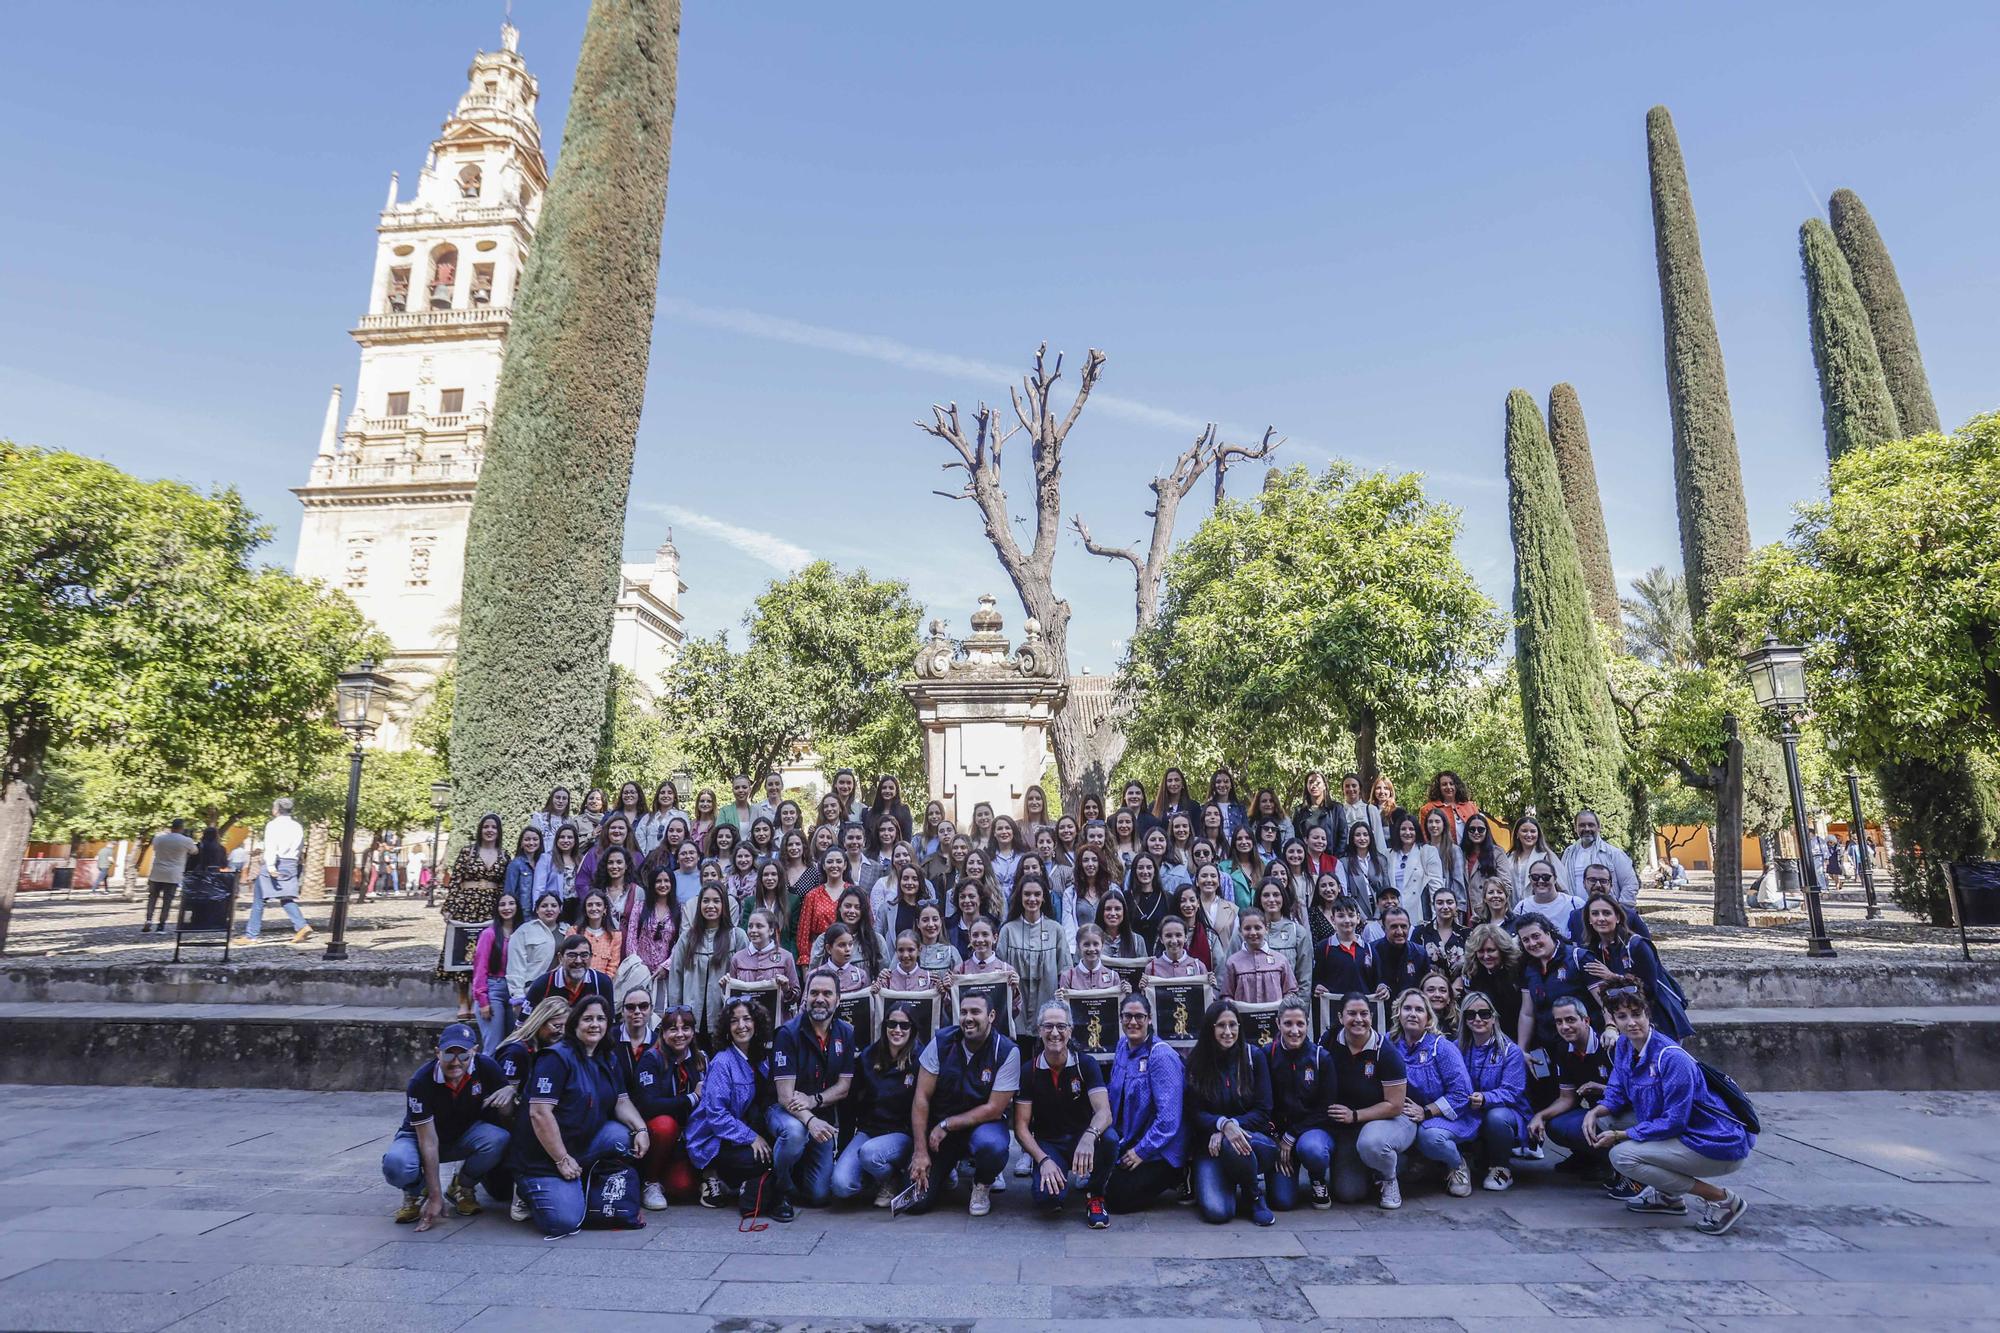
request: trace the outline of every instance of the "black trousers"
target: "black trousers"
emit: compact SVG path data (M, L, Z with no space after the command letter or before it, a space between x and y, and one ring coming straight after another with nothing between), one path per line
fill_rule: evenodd
M1106 1183L1104 1196L1108 1210L1114 1213L1128 1213L1141 1211L1152 1206L1166 1193L1177 1190L1185 1176L1185 1169L1157 1159L1143 1160L1136 1168L1115 1167Z
M752 1207L766 1212L784 1197L782 1180L773 1170L770 1161L758 1161L751 1145L725 1142L710 1165L725 1183L739 1192L739 1208L747 1213Z

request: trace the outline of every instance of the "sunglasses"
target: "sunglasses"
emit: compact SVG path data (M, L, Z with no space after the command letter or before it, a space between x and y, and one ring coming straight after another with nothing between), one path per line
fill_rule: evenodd
M643 1012L649 1010L652 1006L647 1002L638 1002L636 1003L627 1003L623 1005L623 1009L628 1012Z
M1554 877L1546 874L1529 875L1529 881L1532 883L1550 883L1554 882Z
M1494 1017L1493 1011L1489 1009L1474 1009L1464 1011L1463 1015L1467 1020L1478 1019L1490 1019Z
M1603 997L1606 1002L1624 998L1638 999L1642 995L1639 987L1627 985L1607 988L1603 993Z
M885 1021L883 1025L884 1030L910 1030L913 1025L907 1021L895 1020Z

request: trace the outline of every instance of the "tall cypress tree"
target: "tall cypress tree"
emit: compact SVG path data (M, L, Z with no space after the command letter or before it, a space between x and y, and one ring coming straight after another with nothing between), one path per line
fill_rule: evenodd
M1867 208L1853 191L1841 188L1832 195L1829 206L1833 234L1848 265L1867 318L1903 433L1912 435L1941 431L1941 423L1920 355L1912 317L1893 262Z
M1548 426L1566 508L1573 531L1593 611L1598 620L1615 631L1622 629L1622 613L1591 447L1578 395L1567 382L1554 385L1548 397Z
M457 789L454 826L469 831L482 811L501 811L509 825L540 804L550 785L581 783L590 774L604 719L609 673L608 651L632 461L650 351L676 89L680 0L594 0L586 25L559 158L517 294L467 541L451 750ZM550 587L561 588L560 606L549 605Z
M1678 512L1690 609L1699 625L1723 581L1741 571L1747 562L1750 543L1740 464L1723 362L1683 159L1670 115L1664 106L1655 106L1647 115L1649 173L1664 327L1667 382L1672 424Z
M1831 461L1850 450L1901 437L1896 409L1863 305L1833 231L1818 217L1808 219L1800 228L1800 247L1806 285L1812 350L1821 390L1826 447Z
M1509 394L1506 407L1506 465L1511 533L1515 554L1516 646L1531 783L1538 814L1546 828L1567 830L1576 814L1587 807L1598 812L1606 838L1622 846L1628 841L1629 798L1622 784L1623 744L1610 696L1606 668L1595 631L1582 563L1565 509L1554 450L1533 397L1519 388Z

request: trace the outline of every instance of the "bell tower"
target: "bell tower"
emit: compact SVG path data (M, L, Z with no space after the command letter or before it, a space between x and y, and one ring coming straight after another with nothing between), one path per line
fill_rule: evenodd
M362 315L350 333L361 347L360 367L344 419L336 385L308 480L295 490L305 508L295 571L343 590L395 645L387 668L413 696L453 652L466 532L509 324L511 306L549 181L536 113L539 86L518 52L518 31L506 23L498 51L480 51L471 62L465 90L430 148L409 199L393 173L379 218L374 268ZM388 732L401 733L393 714Z

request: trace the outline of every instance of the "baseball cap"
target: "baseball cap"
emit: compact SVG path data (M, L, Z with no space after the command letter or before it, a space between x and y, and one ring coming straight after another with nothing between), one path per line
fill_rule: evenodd
M437 1048L441 1051L453 1050L478 1051L480 1044L478 1034L471 1025L463 1023L453 1023L444 1028L438 1039Z

